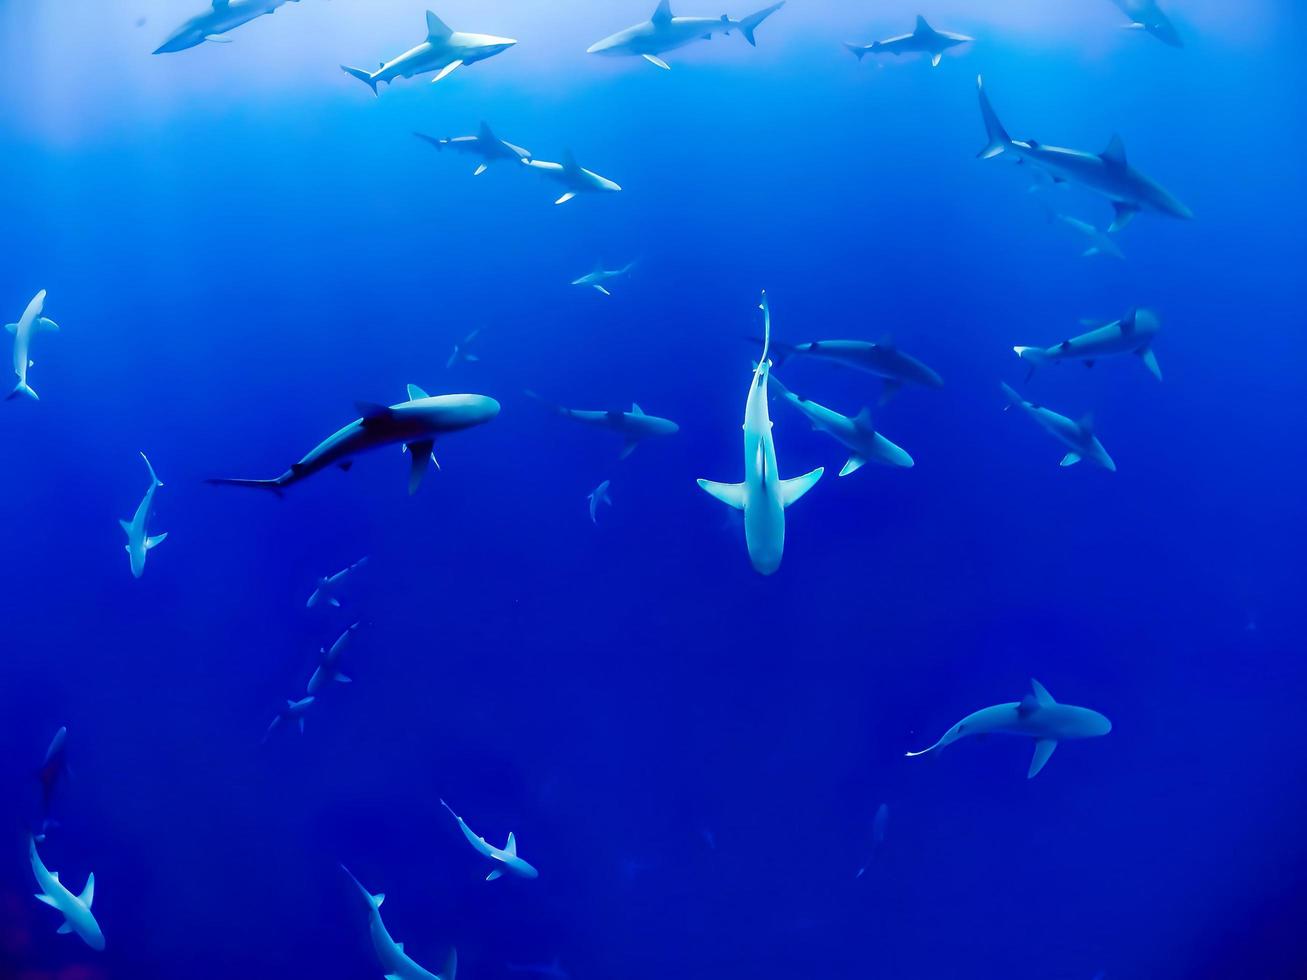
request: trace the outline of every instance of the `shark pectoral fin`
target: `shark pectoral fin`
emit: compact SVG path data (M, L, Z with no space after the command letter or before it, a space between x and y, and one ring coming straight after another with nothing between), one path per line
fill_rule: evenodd
M866 462L865 458L853 453L849 458L841 470L838 475L842 477L852 473L861 468Z
M593 284L593 288L603 295L606 296L611 296L610 291L600 284Z
M576 196L575 192L569 191L555 200L554 205L560 205L572 200Z
M503 875L503 870L498 868L491 871L487 876L485 880L488 881L495 881Z
M806 474L780 482L780 498L782 506L787 508L809 491L818 481L823 474L825 467L819 467Z
M891 379L886 379L883 384L882 391L879 401L880 406L887 404L902 387L903 382Z
M1123 202L1113 202L1114 219L1108 229L1108 233L1114 233L1124 228L1138 212L1139 208L1134 205Z
M1153 351L1148 347L1138 353L1144 364L1157 380L1162 381L1162 376L1159 364Z
M5 325L5 329L8 333L12 334L16 334L18 325L17 323L9 323Z
M1081 455L1075 452L1068 452L1063 458L1059 464L1063 467L1068 467L1080 462L1082 458Z
M424 440L405 444L410 456L410 472L408 486L409 495L416 493L426 471L428 458L432 457L433 445L432 440Z
M650 63L664 70L670 70L670 66L662 59L652 54L645 54L641 56Z
M625 442L621 451L618 456L618 460L625 459L631 455L637 447L639 443L638 439L630 438Z
M452 62L440 70L432 80L433 84L439 82L457 69L462 66L464 62L460 59Z
M931 63L932 67L938 67L941 62L942 58L942 53L933 53L931 59Z
M165 541L169 534L165 532L160 534L147 537L145 543L146 550L148 551L153 549Z
M703 479L699 479L696 483L706 492L720 501L735 509L743 510L745 503L745 483L727 484Z
M57 907L56 901L51 896L44 894L36 894L34 898L52 907Z
M127 520L120 519L119 523L121 527L126 533L130 535L132 527L131 523Z
M349 677L343 674L338 674L335 676L335 680L340 683L352 683L352 678Z
M59 332L58 324L46 317L37 317L33 325L37 332Z
M480 163L475 169L473 173L474 176L479 176L484 173L488 169L488 165L484 163Z
M1035 745L1034 753L1027 776L1028 779L1034 778L1044 767L1058 745L1058 741L1051 739L1038 739Z
M57 930L57 934L69 934L73 932L73 927L69 922L65 921Z

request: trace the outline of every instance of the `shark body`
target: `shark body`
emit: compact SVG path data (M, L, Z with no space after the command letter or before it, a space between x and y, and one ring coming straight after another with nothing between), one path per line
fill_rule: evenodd
M141 457L147 467L150 483L132 518L119 522L127 538L125 549L129 557L129 565L134 577L140 578L143 574L148 553L167 539L167 532L154 535L149 534L147 526L152 510L155 493L163 484L157 477L147 457L142 451Z
M175 53L195 47L205 42L228 43L232 40L223 35L262 16L271 14L288 2L299 2L299 0L213 0L212 7L182 24L153 54Z
M755 30L764 20L784 5L784 0L737 20L728 17L674 16L671 10L670 0L661 0L650 18L600 40L589 46L586 53L610 56L640 57L665 71L671 69L661 55L700 40L710 40L717 32L726 35L737 30L751 46L756 46Z
M28 369L34 364L30 358L31 339L37 334L47 332L57 332L59 328L56 323L42 315L47 292L43 288L33 297L16 323L7 324L6 329L13 337L12 355L14 372L18 380L15 386L7 397L11 399L21 395L33 400L40 400L37 394L30 386L27 379Z
M94 873L89 874L85 887L79 895L74 895L60 883L58 873L48 871L38 853L36 838L29 840L29 853L31 866L39 891L35 896L39 901L54 908L64 916L64 921L57 931L61 934L77 934L92 950L101 951L105 948L105 938L91 910L94 896Z
M951 32L935 30L922 16L918 16L913 32L866 44L846 43L845 47L860 60L867 54L891 54L897 56L907 53L924 53L930 55L931 65L936 67L940 64L943 54L951 48L974 41L970 36Z
M439 82L460 67L469 66L503 52L517 43L514 39L482 34L453 31L433 11L427 11L426 18L428 35L425 41L391 60L382 63L376 72L344 65L340 66L345 73L364 82L378 96L378 84L392 82L398 78L409 78L421 74L436 72L432 82Z

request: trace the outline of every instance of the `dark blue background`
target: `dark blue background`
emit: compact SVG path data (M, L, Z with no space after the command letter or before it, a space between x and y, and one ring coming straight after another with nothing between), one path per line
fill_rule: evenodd
M36 339L31 380L43 401L1 405L4 633L0 669L0 974L28 977L374 976L362 910L336 863L387 896L386 924L431 969L455 943L467 978L509 977L505 964L561 960L577 978L835 977L1158 978L1304 975L1302 559L1304 98L1297 40L1265 46L1228 48L1199 36L1181 53L1132 35L1108 59L1075 63L999 35L932 72L924 63L857 64L833 43L806 45L785 61L608 72L565 94L484 88L493 66L443 92L401 83L376 100L326 74L320 95L229 105L210 97L184 116L109 128L72 148L0 124L3 308L11 320L38 287L63 332ZM825 479L789 513L785 566L771 579L750 571L738 525L692 481L740 479L740 428L761 287L770 291L778 340L891 336L945 376L944 391L904 390L877 418L918 466L834 478L846 454L778 402L772 408L782 476L826 465ZM972 159L984 141L973 90L978 70L1012 135L1097 150L1120 131L1132 161L1194 208L1190 224L1144 215L1120 237L1129 262L1080 259L1081 241L1045 220L1016 169ZM274 476L369 400L400 400L406 384L499 397L502 417L437 447L443 468L410 500L397 449L296 486L286 499L204 486L207 475ZM973 708L1020 697L1033 674L1060 700L1097 707L1115 722L1108 739L1065 746L1032 783L1026 741L963 742L936 759L903 760ZM37 811L33 771L57 725L68 724L73 769L44 858L73 887L94 869L106 953L53 933L59 918L33 900L24 836ZM553 158L566 146L625 191L554 208L552 186L502 167L474 180L467 159L433 153L409 133L469 134L484 115L504 137ZM1028 385L1010 346L1058 341L1084 316L1116 316L1135 303L1159 311L1160 386L1134 361L1044 370ZM1090 409L1120 472L1057 467L1062 450L1023 418L1001 412L1001 379L1074 417ZM683 427L618 463L616 440L552 417L521 395L525 387L578 407L642 407ZM301 739L285 729L259 746L268 718L308 680L316 650L355 618L364 622L344 665L356 683L327 691ZM494 844L512 830L541 880L492 884L438 803L443 796ZM142 448L164 481L152 526L171 535L133 581L115 520L131 515L146 485ZM777 369L793 389L851 414L878 394L874 381L816 363ZM315 578L371 555L345 611L303 609ZM642 262L610 299L566 285L596 259ZM861 880L873 812L890 803L889 839ZM483 362L444 370L448 349L477 326ZM1055 205L1103 224L1107 205L1069 189ZM608 477L615 506L590 525L584 495Z

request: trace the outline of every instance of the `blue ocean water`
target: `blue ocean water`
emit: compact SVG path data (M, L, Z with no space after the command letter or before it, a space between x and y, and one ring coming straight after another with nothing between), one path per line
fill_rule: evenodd
M336 65L372 64L421 40L422 3L302 2L186 53L149 55L194 3L69 3L0 6L0 211L5 226L0 301L7 323L39 288L61 330L34 340L31 381L42 399L2 404L5 633L0 668L0 975L27 978L379 977L353 875L386 898L385 925L433 973L456 946L462 977L495 980L557 959L572 977L1271 978L1307 976L1304 739L1302 390L1307 126L1297 4L1172 1L1183 50L1129 30L1108 0L1051 11L1033 0L916 6L792 2L758 29L758 49L721 37L667 56L673 71L585 56L591 41L649 15L645 3L448 3L451 25L519 38L518 47L440 82L398 81L375 98ZM791 389L852 415L864 404L917 465L835 477L847 453L772 394L780 476L826 467L824 479L788 512L784 565L770 578L750 569L740 524L693 481L741 479L740 428L766 288L777 342L889 338L943 375L941 391L906 388L882 407L876 379L798 358L774 369ZM985 142L974 90L978 73L1011 134L1098 152L1119 132L1132 162L1194 209L1192 222L1141 214L1118 237L1127 261L1080 257L1085 242L1044 216L1044 204L1105 227L1109 206L1083 189L1030 187L1025 168L974 158ZM501 417L436 444L441 469L407 497L407 460L391 447L273 495L206 485L209 476L273 477L356 414L354 401L399 402L406 386L495 396ZM976 707L1022 698L1035 676L1061 701L1100 709L1114 724L1108 737L1066 745L1028 782L1028 739L966 740L934 758L906 759ZM26 838L41 821L37 767L57 727L67 725L69 766L42 856L73 890L94 870L104 953L55 932L60 916L35 900ZM1161 385L1132 357L1026 372L1011 346L1049 343L1138 305L1158 312ZM434 151L410 134L469 135L482 120L544 159L575 157L624 189L563 204L537 176ZM1075 419L1088 411L1120 470L1057 466L1064 449L1002 403L1001 380ZM855 61L840 44L908 31L917 12L976 39L932 68L920 58ZM620 438L551 415L523 391L580 408L642 408L681 425L619 461ZM322 646L358 621L346 673L311 709L304 734L267 723L306 683ZM496 845L511 831L541 878L490 882L440 800ZM143 450L163 480L150 527L170 535L133 579L119 529L147 488ZM341 609L304 608L318 578L367 555ZM639 264L605 296L568 284L599 261ZM476 328L480 360L445 367L451 348ZM614 503L590 522L585 495L607 478ZM879 805L890 813L883 844L872 846Z

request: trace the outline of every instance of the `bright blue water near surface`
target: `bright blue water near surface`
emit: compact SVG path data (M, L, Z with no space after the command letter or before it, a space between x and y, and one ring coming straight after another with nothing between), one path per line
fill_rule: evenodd
M2 405L5 651L0 659L0 975L19 977L378 977L360 902L338 864L387 897L386 925L431 970L457 945L462 977L491 980L558 958L573 977L1086 978L1298 977L1304 975L1303 572L1304 82L1294 4L1170 4L1187 44L1180 52L1129 31L1107 0L1053 17L1034 3L942 4L934 23L978 37L934 70L921 60L856 63L838 44L907 30L916 7L792 4L759 29L757 51L730 37L669 56L674 71L585 57L586 44L648 14L644 4L579 5L535 54L536 4L448 5L453 26L518 36L518 48L432 87L420 78L371 94L337 70L417 43L423 4L302 3L238 30L233 43L154 58L148 52L193 9L178 1L128 11L0 9L2 313L10 321L39 287L62 332L36 338L31 379L43 400ZM765 286L777 341L890 337L944 376L943 390L904 389L876 417L918 465L835 476L847 454L773 397L781 476L825 465L826 477L789 512L785 565L770 579L750 570L739 525L693 481L740 479L740 430ZM984 142L974 88L978 72L1012 135L1098 151L1119 131L1132 161L1195 210L1191 223L1143 214L1120 235L1127 262L1079 257L1083 242L1045 219L1039 200L1104 226L1108 205L1074 188L1029 192L1023 168L973 159ZM411 499L397 448L273 495L205 486L206 476L274 477L367 401L400 401L406 383L498 397L501 417L437 445L442 466ZM1021 697L1034 675L1060 700L1101 709L1115 724L1108 738L1064 745L1033 782L1026 739L967 740L934 759L905 759L974 708ZM39 818L34 770L57 726L67 725L73 778L60 787L44 858L74 888L94 869L106 952L91 953L34 899L25 836ZM474 180L468 159L433 152L410 133L471 134L480 119L547 160L568 148L624 191L554 207L552 186L504 166ZM1158 311L1161 385L1132 358L1025 373L1011 345L1050 343L1138 304ZM1025 418L1001 411L1000 380L1075 418L1089 410L1120 471L1056 466L1063 450ZM641 406L682 426L618 462L619 440L548 415L523 389L581 408ZM346 685L325 692L304 733L261 733L287 696L300 697L320 646L357 619ZM875 379L797 361L776 368L789 387L850 414L879 398ZM541 879L492 883L438 802L444 798L496 845L512 830ZM141 449L164 480L152 525L170 536L131 578L116 520L131 516L147 484ZM304 609L316 578L370 555L344 610ZM640 263L608 298L567 284L596 260ZM477 326L482 361L445 369L449 349ZM880 803L889 803L888 835L860 879ZM604 478L615 503L590 524L585 497Z

